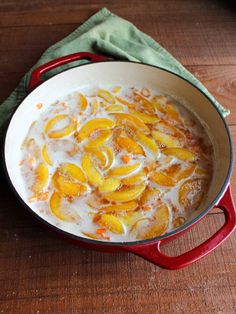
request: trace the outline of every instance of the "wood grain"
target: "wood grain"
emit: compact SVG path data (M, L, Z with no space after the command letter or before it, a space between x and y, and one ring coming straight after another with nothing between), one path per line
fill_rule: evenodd
M38 313L74 313L91 314L109 313L113 314L150 313L232 314L236 312L236 249L236 232L217 249L202 260L187 268L179 271L168 271L161 269L142 259L131 254L107 254L81 249L61 240L55 235L43 229L20 204L14 196L7 183L2 168L0 171L0 313ZM235 105L236 89L236 12L233 6L233 1L189 0L144 1L136 0L105 1L93 0L33 0L29 1L5 0L0 2L0 102L10 93L24 73L35 63L45 49L67 35L98 10L105 6L113 12L129 20L164 46L201 80L215 97L225 106L231 110L231 115L227 118L236 151L236 109ZM219 229L225 219L221 211L214 210L192 229L181 238L166 245L163 249L168 255L177 255L199 244ZM236 201L236 167L234 166L231 182L234 200Z

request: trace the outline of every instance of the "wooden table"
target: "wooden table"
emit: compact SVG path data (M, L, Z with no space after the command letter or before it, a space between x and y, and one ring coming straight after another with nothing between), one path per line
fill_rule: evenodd
M236 313L236 232L224 244L202 260L187 268L179 271L168 271L161 269L142 259L130 254L108 254L86 251L65 242L50 233L43 230L18 202L11 192L1 170L0 194L0 313L121 313ZM203 82L220 102L231 110L231 115L226 118L236 147L236 12L230 1L190 0L183 1L121 0L117 1L35 0L28 1L2 0L0 6L0 101L4 99L17 84L22 75L35 63L45 49L68 34L103 6L107 6L111 11L132 22L139 28L151 36L166 48ZM215 210L182 238L168 245L165 249L168 254L176 255L196 245L207 238L223 224L223 214ZM234 168L232 183L233 194L236 201L236 173Z

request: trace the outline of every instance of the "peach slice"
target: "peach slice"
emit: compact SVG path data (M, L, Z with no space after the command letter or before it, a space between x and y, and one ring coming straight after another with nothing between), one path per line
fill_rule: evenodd
M171 135L177 138L181 141L185 141L185 135L184 133L174 126L169 122L165 120L162 120L158 122L157 126L158 130L166 134L167 134Z
M98 96L103 99L107 102L111 104L115 104L115 99L114 97L109 91L101 89L101 90L98 91Z
M32 191L36 194L42 193L47 184L49 176L49 173L47 165L45 163L41 162L42 163L39 163L35 170L34 175L34 182L31 188Z
M138 207L138 203L134 201L132 201L125 203L121 204L117 204L105 206L101 208L100 207L100 211L104 211L108 213L113 212L133 211L134 210Z
M99 187L99 192L101 193L105 193L114 191L118 189L120 185L120 183L121 183L119 179L113 178L106 178L103 182Z
M113 93L120 93L122 88L121 86L115 86L112 90Z
M96 118L89 121L83 125L76 136L77 140L78 141L80 142L87 138L93 133L96 131L108 129L110 129L116 124L112 120L104 118Z
M103 151L98 148L94 147L87 146L85 147L84 148L85 152L89 153L93 156L97 158L99 162L99 168L101 168L105 166L107 162L107 159Z
M180 227L182 225L186 222L186 218L182 217L179 217L175 218L172 222L173 227L176 228Z
M181 145L178 139L172 136L156 130L157 131L152 131L152 135L155 140L163 146L168 147L180 147Z
M163 204L160 208L158 208L154 215L156 220L152 223L150 225L147 231L143 233L142 232L136 237L143 239L149 239L160 236L165 233L168 227L169 223L170 216L169 215L169 211L167 206Z
M125 231L123 226L119 219L112 215L108 214L102 214L97 220L96 222L101 226L106 229L107 229L113 233L119 234L123 234Z
M109 112L116 112L123 111L124 107L123 109L123 106L119 105L111 105L107 107L106 108L105 110Z
M185 161L195 161L197 159L197 155L196 155L192 152L186 149L180 148L176 148L177 147L173 148L166 148L161 151L166 155L169 155L174 156L179 159Z
M98 108L98 103L97 99L95 99L93 105L91 112L91 114L94 114Z
M141 184L145 181L146 177L147 176L143 173L139 173L133 176L122 179L122 183L125 185L129 186L132 185Z
M167 100L167 98L163 96L154 96L151 101L152 105L156 108L162 113L165 113L165 107Z
M176 107L172 104L168 103L165 106L165 112L167 115L167 117L171 120L175 120L177 122L182 122L178 111Z
M143 145L154 153L157 154L159 151L159 149L155 141L149 137L144 134L140 132L137 132L136 136L137 138Z
M81 231L82 234L89 238L97 240L101 239L102 238L98 235L93 233L87 232L85 232Z
M116 100L119 100L117 101L124 105L128 107L129 108L133 108L134 106L135 105L131 103L117 96L116 97L115 96Z
M154 173L150 176L151 180L158 184L158 185L170 187L175 186L176 182L172 177L168 176L161 172L156 172Z
M50 199L49 205L52 212L55 216L61 220L68 222L70 222L75 221L75 220L80 218L78 214L70 212L67 208L67 206L63 206L62 203L63 198L61 194L57 192L54 191Z
M139 118L135 117L132 115L125 113L111 113L111 115L114 115L116 119L117 119L119 123L124 124L126 120L127 121L130 122L134 127L140 130L145 132L149 132L149 129L147 125L146 127L146 124L142 122Z
M77 180L84 183L87 181L85 175L80 167L72 163L62 163L60 167L60 171L65 175L71 177L75 180Z
M143 148L133 140L131 138L127 137L119 136L121 137L116 137L115 140L118 145L121 149L125 149L127 152L135 154L145 155Z
M135 101L140 103L144 107L145 107L146 110L151 113L154 113L155 109L152 103L146 98L140 94L136 92L135 91L134 99Z
M190 177L194 171L196 167L196 165L195 164L191 164L190 166L185 169L179 172L180 173L176 175L176 180L179 181L186 178Z
M190 179L184 182L181 186L179 190L179 204L188 210L195 210L200 204L203 198L205 190L206 184L205 180L200 178L195 178L197 179Z
M196 174L202 176L208 175L208 171L205 169L198 167L197 167L195 171Z
M79 93L80 108L82 111L86 110L88 103L86 98L83 94Z
M137 162L131 165L117 167L110 170L108 174L110 176L121 176L128 175L135 171L136 170L140 167L141 163Z
M140 203L142 205L148 205L146 204L152 205L152 206L156 204L160 196L160 190L156 188L146 188L142 195L141 194Z
M45 143L42 149L42 156L44 160L48 165L52 166L53 164L53 163L48 153L47 147Z
M102 184L103 180L103 178L102 174L98 171L94 165L92 160L88 154L84 154L82 158L82 167L84 171L87 176L89 183L94 186L98 186Z
M84 185L80 183L71 181L70 178L66 177L65 176L60 174L58 170L53 174L52 181L53 183L55 188L64 196L69 196L74 197L82 195L87 189L88 188Z
M87 144L87 147L93 147L93 146L97 147L101 145L102 145L109 140L112 135L112 131L109 129L105 130L101 130L99 131L97 136L94 138L89 140Z
M48 121L44 129L45 133L47 134L49 138L61 138L66 136L70 134L75 131L77 126L77 122L76 118L70 116L66 114L62 114L54 117ZM53 131L50 132L51 128L58 122L65 119L68 119L69 117L70 121L69 124L61 129Z
M116 217L117 217L127 226L133 225L133 223L142 217L142 213L137 211L126 211L128 212L120 213L116 213Z
M134 186L120 189L120 190L115 191L104 195L104 198L109 201L126 202L138 199L144 190L146 186L144 185L137 185L139 186Z
M155 122L159 121L159 118L155 115L151 115L151 114L149 115L138 111L133 109L130 109L129 111L132 115L141 120L145 123L151 124L153 123L157 123Z
M111 165L112 166L114 159L114 154L112 148L110 148L106 146L103 146L101 147L102 151L106 153L108 159L107 164L104 168L104 170L106 170L110 169Z

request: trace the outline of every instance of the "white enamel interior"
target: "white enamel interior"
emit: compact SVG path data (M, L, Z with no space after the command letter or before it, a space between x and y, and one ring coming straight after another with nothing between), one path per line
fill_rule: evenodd
M23 179L20 170L19 164L21 157L20 147L32 122L38 119L41 112L35 105L42 102L45 108L58 99L80 88L92 86L116 85L135 86L144 86L170 95L178 99L196 115L204 125L213 143L215 154L214 175L210 189L204 202L198 210L193 212L190 221L196 217L214 200L225 183L230 166L230 143L228 134L222 118L217 111L206 97L189 83L170 73L154 67L141 64L124 62L116 62L114 61L89 64L71 69L61 73L53 77L38 87L26 97L16 111L11 121L7 132L5 144L5 155L6 167L11 181L15 189L22 199L26 202L26 196Z

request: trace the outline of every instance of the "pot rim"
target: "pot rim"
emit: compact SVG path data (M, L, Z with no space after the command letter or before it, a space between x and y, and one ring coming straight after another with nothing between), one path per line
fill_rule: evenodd
M195 224L200 220L211 210L214 205L216 205L223 195L229 183L230 178L232 173L234 156L233 155L233 146L232 139L230 133L229 128L221 112L215 105L211 99L202 90L187 79L183 77L178 74L166 69L159 66L149 64L142 62L131 61L121 60L104 60L91 63L87 63L71 67L67 69L63 70L44 81L39 85L34 89L36 89L43 84L45 84L54 77L78 67L93 65L95 63L115 62L116 63L120 62L123 63L133 63L137 65L144 65L150 67L156 68L165 72L167 72L175 76L191 85L207 98L213 107L217 112L223 122L227 135L229 141L230 149L230 162L227 174L224 182L221 188L216 196L208 206L196 217L185 224L170 232L154 238L144 240L140 240L127 242L113 242L103 241L92 239L82 237L63 230L45 220L30 208L21 197L16 190L14 185L9 176L6 164L5 145L8 132L10 124L16 111L21 105L26 97L35 90L30 91L22 100L18 106L14 110L10 118L6 129L2 148L3 160L3 168L8 182L15 195L22 205L40 222L53 231L66 238L68 238L89 244L94 245L110 246L123 247L135 246L152 244L179 234L188 229Z

